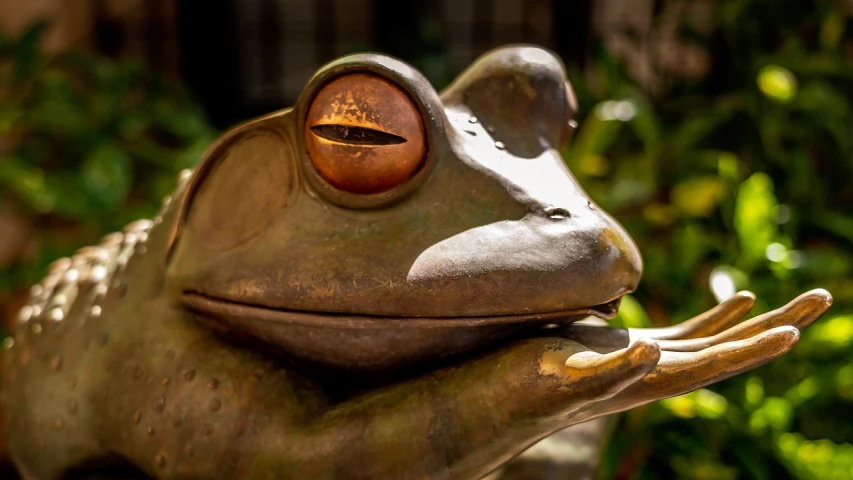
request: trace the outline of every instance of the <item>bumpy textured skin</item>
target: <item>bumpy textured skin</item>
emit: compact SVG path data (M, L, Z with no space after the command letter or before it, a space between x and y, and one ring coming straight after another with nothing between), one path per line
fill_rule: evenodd
M29 304L22 309L14 337L5 343L3 402L7 435L13 457L25 478L55 478L78 467L82 471L133 465L153 476L188 478L238 478L241 472L256 471L239 448L251 448L248 440L268 421L282 422L282 436L287 436L287 423L301 424L324 403L307 384L302 389L296 376L268 357L243 348L232 347L161 302L145 300L162 285L162 263L152 259L166 242L169 233L162 220L173 216L174 204L167 198L162 212L153 221L143 220L129 225L123 232L107 235L99 246L84 248L71 258L60 259L51 266L48 276L32 288ZM190 172L181 175L176 196L181 194Z

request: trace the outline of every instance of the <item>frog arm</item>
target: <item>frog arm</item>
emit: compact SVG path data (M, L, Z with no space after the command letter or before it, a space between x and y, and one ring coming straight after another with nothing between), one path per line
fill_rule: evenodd
M256 434L247 450L260 453L245 459L238 469L244 478L280 478L282 471L297 478L479 478L541 438L570 425L699 388L765 364L789 351L797 342L800 331L826 312L832 298L822 289L803 294L784 307L735 326L705 339L661 340L668 350L661 352L655 341L622 329L578 326L548 333L565 337L523 339L486 356L334 406L300 428L277 422L275 413L255 412L251 421ZM716 322L720 315L709 315L708 322ZM280 433L285 429L291 433L284 438Z
M601 355L570 340L555 338L538 338L523 340L476 359L339 404L296 429L290 420L279 421L274 411L255 411L246 430L256 432L245 449L254 453L238 466L239 478L347 478L384 479L434 478L477 479L548 434L574 423L572 419L577 413L631 385L649 372L659 360L659 350L653 342L635 341L628 348Z
M602 416L588 422L578 424L549 436L497 470L484 480L515 479L519 471L523 471L525 475L532 472L543 478L556 473L559 478L593 478L598 467L601 445L607 435L610 416ZM659 346L663 347L661 340L673 340L711 336L724 331L738 322L753 307L756 297L752 292L741 291L718 305L694 317L672 326L661 328L630 328L610 337L620 338L624 341L639 338L651 339L659 342ZM592 324L602 327L608 326L605 321L601 320L594 323L587 321L581 325L576 323L574 329L585 330ZM615 329L608 329L609 333L620 332Z

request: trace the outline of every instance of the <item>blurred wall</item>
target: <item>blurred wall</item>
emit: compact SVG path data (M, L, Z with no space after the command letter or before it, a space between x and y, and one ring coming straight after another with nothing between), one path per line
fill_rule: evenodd
M569 66L582 67L593 37L601 40L609 51L622 60L633 76L652 92L665 86L667 76L698 78L708 72L707 52L679 39L679 30L686 27L705 32L711 27L711 0L453 0L208 0L204 2L181 0L34 0L0 3L0 26L13 36L35 20L46 19L52 23L46 47L51 52L70 47L89 47L113 57L134 56L143 58L151 67L181 75L205 106L214 123L221 127L292 104L314 71L333 58L360 51L379 51L411 61L440 88L478 56L496 46L521 42L538 44L556 51Z
M181 0L35 0L0 2L0 27L14 35L39 18L52 22L46 49L56 51L70 47L90 47L114 57L131 55L144 58L151 67L181 75L202 102L215 124L221 127L292 104L306 82L317 68L336 57L360 51L379 51L411 61L439 87L444 85L481 53L500 45L522 42L538 44L556 51L569 66L582 67L593 38L601 41L648 91L660 91L671 77L700 79L710 68L707 51L684 40L684 28L706 33L712 28L711 0L436 0L208 0L204 2Z
M311 75L322 65L340 56L361 51L379 51L410 61L440 88L483 52L500 45L522 42L538 44L553 49L569 63L581 61L587 46L592 0L565 1L553 0L408 0L210 0L204 3L179 0L178 13L183 76L201 99L215 123L222 126L292 104Z
M71 45L86 45L91 38L92 24L92 0L29 0L27 1L10 1L0 2L0 26L7 35L14 36L20 35L32 22L49 18L52 24L44 46L49 51L59 51Z
M179 71L177 35L177 0L13 0L0 3L0 26L8 35L17 36L36 21L49 21L50 28L44 47L50 53L73 47L91 48L111 56L134 56L144 58L151 67L172 72Z

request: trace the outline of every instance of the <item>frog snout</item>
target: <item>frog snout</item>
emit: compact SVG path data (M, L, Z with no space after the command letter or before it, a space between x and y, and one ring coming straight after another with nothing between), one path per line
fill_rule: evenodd
M599 248L604 250L593 264L590 275L592 283L598 285L598 291L607 296L607 291L614 299L635 290L642 274L642 258L637 246L621 225L607 217L598 231L598 239L595 247L590 248L592 255L599 254Z
M573 212L567 207L554 206L533 212L518 220L501 221L469 229L433 245L421 253L409 270L408 282L440 294L448 314L494 315L575 310L607 303L636 288L642 269L642 262L637 247L620 225L601 211Z
M585 207L572 209L556 206L545 208L542 215L548 223L539 227L546 231L543 235L553 241L553 246L541 245L545 248L557 249L560 253L551 267L558 278L557 283L570 287L570 292L565 299L573 307L580 304L595 305L606 303L634 290L640 279L643 265L638 247L621 225L605 213L598 210L590 201Z

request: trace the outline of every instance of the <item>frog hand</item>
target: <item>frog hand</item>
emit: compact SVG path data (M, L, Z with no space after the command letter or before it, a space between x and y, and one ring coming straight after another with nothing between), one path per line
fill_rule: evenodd
M553 339L530 340L512 352L516 359L525 359L524 349L530 349L530 360L522 361L537 370L536 375L524 368L519 368L509 377L511 383L520 386L522 404L537 398L546 405L543 416L548 417L556 413L559 417L568 418L596 403L610 398L632 385L651 372L660 359L661 350L652 339L639 339L620 349L601 353L571 340Z
M662 399L686 393L763 365L791 350L799 340L799 333L820 318L832 304L832 297L826 290L816 289L800 295L785 306L740 323L735 323L748 312L754 303L754 295L749 292L741 292L707 312L672 327L656 329L620 329L582 325L572 325L563 332L565 336L599 353L616 351L634 343L655 341L661 350L661 357L655 368L647 375L607 400L596 404L577 420L583 420L621 411Z

